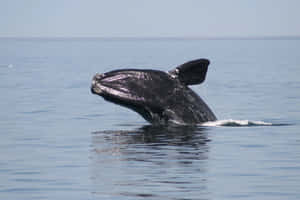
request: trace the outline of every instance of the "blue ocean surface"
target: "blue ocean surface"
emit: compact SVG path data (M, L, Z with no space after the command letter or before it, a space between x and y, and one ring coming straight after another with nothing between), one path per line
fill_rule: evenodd
M215 40L154 38L150 39L94 38L0 38L0 49L0 199L10 200L29 199L93 199L116 200L159 199L172 200L183 199L187 200L202 199L286 199L293 200L300 199L300 39ZM130 110L108 102L90 92L91 81L94 74L122 68L132 68L170 70L183 63L198 58L208 58L211 62L205 82L192 87L208 104L219 120L194 127L183 126L173 127L164 127L152 126L137 114Z

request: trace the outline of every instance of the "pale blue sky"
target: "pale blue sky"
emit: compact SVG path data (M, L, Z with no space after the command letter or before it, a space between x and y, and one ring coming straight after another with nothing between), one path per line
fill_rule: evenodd
M0 37L236 37L279 36L300 36L300 0L105 0L4 0L0 0Z

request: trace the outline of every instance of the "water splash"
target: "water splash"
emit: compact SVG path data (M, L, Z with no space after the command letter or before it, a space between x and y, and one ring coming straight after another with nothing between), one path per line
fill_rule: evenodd
M273 126L274 124L268 122L258 121L242 120L238 120L229 119L225 120L220 120L209 122L202 123L201 126L207 126L212 127L221 126L238 127L258 126Z

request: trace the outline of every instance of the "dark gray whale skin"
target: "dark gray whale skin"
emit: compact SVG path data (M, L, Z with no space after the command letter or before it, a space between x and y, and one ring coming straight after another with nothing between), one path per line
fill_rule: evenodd
M209 63L209 60L205 59L198 59L183 64L168 72L156 70L126 69L116 70L101 74L96 74L93 78L91 88L91 92L101 96L106 100L131 109L140 114L146 120L153 124L168 124L172 123L185 125L198 124L204 122L217 120L216 117L204 101L194 92L188 86L202 83L205 79Z

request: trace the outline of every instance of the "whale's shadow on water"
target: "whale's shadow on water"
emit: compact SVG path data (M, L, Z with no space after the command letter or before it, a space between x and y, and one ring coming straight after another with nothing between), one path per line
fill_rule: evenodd
M149 197L154 196L160 198L170 187L174 188L174 192L170 195L175 197L185 191L192 194L207 192L206 181L207 162L209 153L209 147L208 128L183 126L176 127L166 126L157 126L149 125L131 130L98 131L92 133L91 168L91 177L94 189L92 193L101 194L122 196ZM114 192L109 192L110 188L115 188ZM111 173L111 177L106 175ZM105 181L105 186L102 185Z

